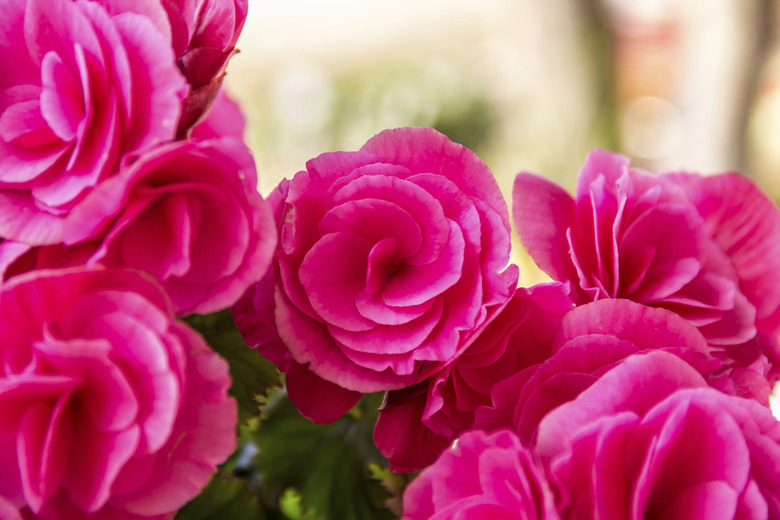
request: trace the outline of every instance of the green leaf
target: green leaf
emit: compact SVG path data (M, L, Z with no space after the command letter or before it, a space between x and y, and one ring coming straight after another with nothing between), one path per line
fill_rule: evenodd
M203 335L211 347L229 363L231 377L233 382L229 393L237 399L239 415L239 426L251 419L259 416L258 399L267 396L270 389L281 386L280 375L274 364L262 357L245 343L241 334L235 325L230 311L228 309L208 315L191 315L184 320Z
M265 518L259 503L249 489L244 481L233 478L227 478L218 474L211 481L201 494L189 503L175 516L175 520L221 520L225 519L238 520L260 520Z
M278 501L288 489L294 489L299 495L303 510L323 520L340 520L391 519L395 516L383 505L389 495L380 482L372 477L369 465L373 463L385 467L387 463L375 447L372 433L381 396L373 395L367 396L349 413L331 425L320 425L303 418L281 391L266 407L256 436L258 449L257 465L265 483L268 502Z

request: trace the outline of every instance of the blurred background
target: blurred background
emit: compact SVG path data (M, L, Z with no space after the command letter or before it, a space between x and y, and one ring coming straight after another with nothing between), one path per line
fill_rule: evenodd
M243 105L249 122L247 138L258 163L261 193L266 196L283 177L292 177L312 157L331 150L355 150L380 130L400 126L433 126L476 152L490 166L508 200L514 175L521 170L534 171L556 180L571 190L587 151L596 146L626 153L636 165L653 170L685 170L709 173L736 170L752 176L777 200L780 196L780 0L327 0L251 0L249 15L226 79L227 90ZM525 265L524 279L530 283L541 277L515 247L517 261Z

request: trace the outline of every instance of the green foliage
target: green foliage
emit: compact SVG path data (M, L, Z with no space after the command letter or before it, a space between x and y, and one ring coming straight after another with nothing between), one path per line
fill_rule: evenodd
M300 494L292 488L287 488L279 499L279 507L282 514L289 520L321 520L314 511L304 511Z
M386 467L386 462L373 444L373 428L381 395L367 395L352 411L331 425L319 425L302 418L285 394L280 392L265 409L260 427L255 437L259 450L257 465L265 487L265 498L269 503L280 502L280 497L291 497L288 490L294 489L296 495L300 496L299 518L329 520L393 519L394 515L383 505L389 496L381 482L372 477L369 465L373 463ZM295 516L289 508L291 504L283 502L285 511Z
M386 462L373 444L373 430L382 396L378 394L365 396L345 417L329 425L320 425L302 418L281 387L282 379L275 366L246 345L229 312L227 310L205 316L191 315L185 321L203 335L210 346L228 362L233 383L230 392L238 401L239 421L237 432L239 448L225 463L204 492L179 512L175 520L205 520L226 518L240 520L390 520L396 517L384 504L393 493L396 503L399 491L388 485L392 477Z
M265 518L259 503L247 486L246 482L233 478L227 478L217 473L202 493L176 514L175 520L220 520L224 519L237 520L259 520Z
M239 415L239 426L259 415L258 398L267 396L270 389L281 386L280 375L274 364L265 359L245 343L241 334L235 325L229 310L225 310L204 316L191 314L185 321L203 335L211 347L229 363L231 377L233 381L230 394L237 399Z

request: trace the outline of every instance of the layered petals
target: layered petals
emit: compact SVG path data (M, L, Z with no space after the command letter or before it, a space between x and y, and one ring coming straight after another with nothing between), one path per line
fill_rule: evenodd
M540 364L553 354L553 340L562 318L573 306L566 287L559 282L518 289L508 303L479 334L457 359L422 383L414 387L389 392L375 429L375 443L396 470L412 471L427 467L460 433L473 429L483 408L489 408L497 414L504 413L510 416L491 421L491 429L514 426L511 412L503 410L503 397L516 403L517 393L505 393L499 390L505 381L530 374Z
M116 176L103 183L80 204L65 221L65 243L75 249L91 243L94 249L86 264L134 267L150 273L161 283L171 297L178 315L213 312L230 306L268 269L275 244L274 226L270 209L256 190L256 175L251 155L242 143L230 137L219 139L177 142L158 147L139 156Z
M10 477L0 480L0 495L26 507L40 518L74 518L92 518L91 514L131 518L169 514L197 495L235 446L234 430L237 418L235 404L226 394L230 382L226 363L214 354L199 335L174 319L167 297L154 281L134 271L79 269L51 271L42 270L15 278L4 286L0 295L0 327L6 339L0 352L0 409L3 419L0 435Z
M520 443L519 439L508 429L490 434L479 431L468 432L459 438L456 445L443 453L435 463L421 473L405 490L403 503L404 509L403 520L458 520L462 519L493 520L525 520L558 519L553 488L548 481L543 468L534 454Z
M360 151L326 153L308 162L306 170L283 182L270 198L277 218L279 241L274 261L275 285L263 284L263 291L275 293L275 325L294 362L311 370L316 376L352 392L361 393L412 386L461 354L473 332L509 299L517 281L517 270L506 268L510 246L507 208L488 169L474 154L431 129L403 128L384 132L370 140ZM239 323L245 310L234 314Z
M706 177L690 174L667 174L656 176L629 168L628 158L602 150L592 151L581 171L575 196L567 195L561 188L530 173L517 174L514 187L514 218L520 237L539 266L556 280L572 282L574 298L579 304L606 298L623 298L675 312L697 327L709 342L714 354L724 362L724 375L729 376L733 368L751 366L763 355L774 361L777 356L777 299L771 289L771 279L780 269L780 258L773 249L780 240L780 214L772 202L749 180L732 173Z
M707 387L699 374L677 357L663 352L649 352L630 357L607 373L576 399L552 411L541 423L535 449L548 464L552 476L566 491L562 512L566 518L757 518L779 518L776 466L780 452L780 425L767 409L753 401L730 396Z
M5 209L0 214L0 236L31 245L53 244L62 241L62 221L81 200L99 184L116 172L121 155L174 138L185 88L184 79L176 66L167 36L146 13L131 12L115 13L97 2L61 0L13 0L3 7L3 26L9 28L0 44L0 69L8 71L0 81L0 205Z

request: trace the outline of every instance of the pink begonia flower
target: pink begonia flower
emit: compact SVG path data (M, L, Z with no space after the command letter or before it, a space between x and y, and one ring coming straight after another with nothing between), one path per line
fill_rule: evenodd
M276 243L275 227L270 208L258 193L255 166L250 152L242 142L229 137L220 139L177 141L148 150L124 166L118 174L103 182L85 198L65 221L64 245L70 245L75 259L85 256L77 250L88 243L94 250L86 263L137 268L148 272L158 280L171 298L177 315L213 312L230 306L267 271ZM53 261L62 261L64 253L55 251L47 255ZM46 266L46 260L39 260L38 266Z
M698 327L727 368L752 366L764 354L771 359L777 358L777 338L780 292L774 289L780 275L780 214L768 198L750 180L732 173L709 178L677 174L654 176L628 167L628 158L602 150L592 151L580 173L575 198L550 181L529 173L517 174L513 195L514 218L522 241L537 264L554 279L574 283L574 298L580 303L607 298L623 298L674 311Z
M535 454L522 445L517 437L509 429L490 434L480 431L467 432L458 439L456 446L444 452L434 464L426 469L406 488L403 498L403 520L551 520L560 518L556 509L554 493Z
M564 315L573 308L567 288L559 282L518 289L509 302L486 328L458 358L424 382L412 387L388 393L374 432L375 443L396 472L415 471L429 465L460 433L475 428L476 412L483 407L494 408L496 400L505 398L496 394L495 388L507 379L527 376L553 355L553 339ZM502 426L514 427L511 413Z
M0 237L35 245L58 243L62 238L62 220L97 185L115 172L122 155L175 137L186 84L176 65L170 44L150 16L129 12L112 15L100 3L81 0L7 0L0 11L3 37L0 44L0 173ZM148 3L136 2L140 9Z
M274 260L276 283L264 283L263 294L253 296L267 310L272 286L275 293L275 323L280 341L270 345L285 345L297 367L353 393L342 395L341 414L350 408L356 394L402 388L418 383L460 354L477 329L508 300L515 288L518 273L516 266L507 267L510 243L508 212L500 191L487 166L474 154L431 128L404 128L385 131L370 139L358 152L329 152L309 161L306 170L281 183L275 195L269 196L277 216L279 242ZM300 407L314 412L328 397L309 393L309 403L295 402ZM322 422L339 416L312 417ZM296 384L288 374L288 384Z
M75 268L66 270L38 271L13 278L0 291L0 329L4 339L0 349L0 461L4 461L0 487L0 495L16 507L26 508L41 519L139 518L168 516L196 496L235 447L236 405L226 394L230 381L227 364L210 350L204 339L184 324L176 321L165 293L151 278L132 270Z
M562 517L573 520L599 518L606 520L652 518L696 520L780 519L780 424L767 409L754 401L727 395L707 387L703 378L689 365L670 353L654 351L631 356L603 376L574 400L555 409L542 420L535 448L549 467L552 478L563 491Z

